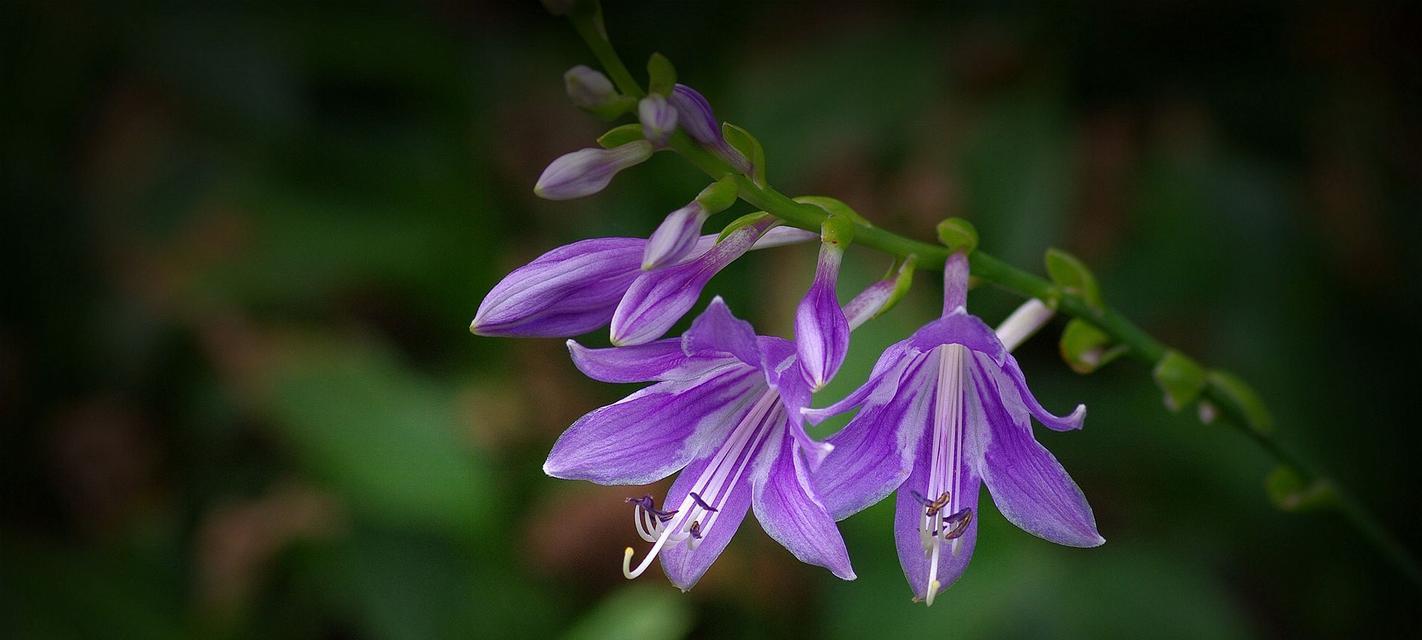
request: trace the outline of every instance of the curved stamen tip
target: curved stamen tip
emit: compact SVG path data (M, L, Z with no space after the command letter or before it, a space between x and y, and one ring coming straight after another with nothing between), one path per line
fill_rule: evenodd
M935 600L937 592L941 589L941 583L937 579L930 581L926 594L925 602L926 606L932 606Z
M637 574L633 574L631 568L631 560L634 554L634 549L631 547L625 547L624 556L622 563L622 570L625 577L630 580L636 577L640 574L640 570Z

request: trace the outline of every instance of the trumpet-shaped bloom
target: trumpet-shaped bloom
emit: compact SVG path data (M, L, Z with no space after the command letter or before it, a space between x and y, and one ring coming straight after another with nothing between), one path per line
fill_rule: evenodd
M642 274L641 264L648 242L644 238L590 238L557 248L516 269L499 282L480 304L470 327L471 332L487 336L568 337L582 334L608 325L615 309L634 281ZM812 233L787 227L773 228L758 239L752 248L760 249L808 241L816 236ZM688 254L703 255L715 245L716 235L698 237Z
M860 413L842 430L827 440L835 447L815 476L815 486L832 516L841 520L897 491L896 541L901 564L915 596L931 603L939 590L952 584L964 571L976 544L979 489L985 484L1002 515L1022 529L1052 542L1075 547L1093 547L1103 543L1085 496L1054 456L1034 439L1031 418L1054 430L1078 429L1086 412L1082 405L1065 418L1049 414L1031 394L1019 365L991 329L966 311L967 258L956 253L945 267L945 314L907 339L887 348L864 385L834 406L805 412L812 422L857 406Z
M734 317L718 297L683 336L630 347L590 349L568 342L576 366L592 378L609 382L656 382L618 402L596 410L579 419L556 442L543 468L549 476L618 485L647 484L681 470L659 509L651 496L631 499L636 533L652 546L642 561L633 566L634 549L626 548L622 570L629 579L642 574L658 556L669 580L684 591L692 587L724 549L748 511L753 510L765 531L802 561L824 567L842 579L855 578L842 538L812 483L809 472L830 448L806 436L799 414L811 398L789 341L756 335L749 324Z

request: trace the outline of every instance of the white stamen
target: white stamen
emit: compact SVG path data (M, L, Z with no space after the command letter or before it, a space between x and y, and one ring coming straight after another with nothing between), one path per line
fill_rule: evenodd
M965 423L964 390L964 357L968 350L958 343L938 347L939 366L936 389L927 500L931 503L926 505L920 520L920 539L929 558L930 566L925 593L925 601L930 607L941 585L937 577L942 545L952 529L943 515L957 513L961 500L958 482L961 475L963 434ZM953 538L950 552L956 555L959 548L959 538ZM946 496L946 501L939 503Z

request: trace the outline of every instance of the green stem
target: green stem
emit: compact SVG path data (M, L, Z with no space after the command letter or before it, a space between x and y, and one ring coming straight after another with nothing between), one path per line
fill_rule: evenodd
M1091 323L1125 348L1129 356L1152 367L1167 353L1169 348L1112 308L1091 305L1080 296L1064 291L1048 280L1015 267L978 249L970 255L971 275L1018 295L1056 303L1058 310ZM814 205L799 203L771 187L759 185L749 177L735 173L730 166L679 131L669 140L668 147L716 180L731 174L735 179L740 199L777 217L786 224L818 233L827 213ZM1200 396L1218 408L1221 420L1257 443L1271 458L1294 469L1306 482L1329 482L1324 476L1269 433L1250 426L1247 410L1231 395L1211 381ZM1355 529L1404 575L1422 587L1422 570L1408 549L1355 497L1333 483L1338 510ZM919 268L941 269L949 253L945 246L920 242L874 226L861 226L855 230L855 242L901 258L916 256ZM594 12L575 12L573 22L580 34L624 93L641 97L642 91L605 37L599 9Z

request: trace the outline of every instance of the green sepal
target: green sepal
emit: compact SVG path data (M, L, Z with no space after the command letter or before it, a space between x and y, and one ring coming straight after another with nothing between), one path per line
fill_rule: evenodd
M1260 434L1270 434L1273 429L1272 415L1254 390L1240 378L1228 372L1217 370L1210 370L1207 375L1207 381L1211 389L1219 395L1230 400L1242 410L1247 427Z
M953 253L961 252L967 254L971 253L978 245L979 237L975 227L969 222L961 218L953 217L944 220L937 225L937 232L940 242Z
M853 240L855 233L855 227L854 222L845 216L830 214L821 225L821 242L834 245L842 249L848 246Z
M1206 372L1199 364L1176 351L1168 351L1157 364L1153 371L1153 378L1164 393L1164 401L1167 408L1177 412L1196 401L1206 386Z
M752 164L752 179L758 186L766 187L765 153L762 145L755 137L743 128L727 122L722 125L723 135L729 145L741 152Z
M604 148L611 149L628 143L646 139L642 127L639 123L632 123L619 126L609 130L597 139L598 144Z
M701 191L695 199L706 211L708 215L721 212L733 205L738 197L738 188L734 176L727 174Z
M1078 318L1070 320L1066 325L1059 341L1059 349L1063 359L1073 371L1082 374L1089 374L1112 361L1127 351L1126 345L1115 345L1107 334L1088 322Z
M1267 475L1265 481L1265 488L1270 500L1276 508L1289 512L1310 511L1335 506L1337 495L1332 483L1326 479L1318 479L1307 483L1296 470L1286 465L1280 465Z
M1050 247L1045 254L1045 266L1050 279L1066 293L1073 294L1080 297L1093 309L1102 309L1103 302L1099 287L1093 274L1079 259L1064 251Z
M653 53L649 59L647 66L649 77L649 93L664 96L670 96L677 81L676 71L670 60L660 53Z
M605 103L586 110L605 121L613 121L630 112L636 109L637 99L624 95L620 95Z
M742 216L734 220L722 229L717 239L717 243L721 242L732 233L742 228L758 222L768 217L773 217L768 212L762 211L757 211Z
M845 203L835 198L827 196L810 195L796 197L792 199L798 203L816 206L831 215L837 215L845 217L862 226L869 227L873 226L871 222Z

